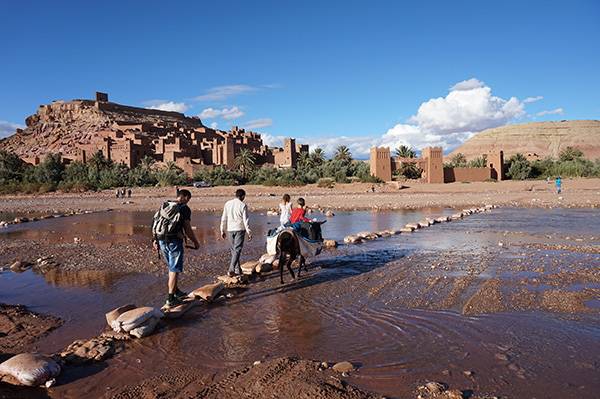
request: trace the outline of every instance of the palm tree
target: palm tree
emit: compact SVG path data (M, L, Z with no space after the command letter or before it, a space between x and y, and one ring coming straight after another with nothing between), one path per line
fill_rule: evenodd
M415 158L416 156L416 152L406 145L401 145L395 149L395 155L401 158Z
M401 169L401 173L405 178L410 179L417 179L421 177L422 171L422 170L418 168L416 164L412 162L406 162L402 164Z
M469 164L470 167L486 167L487 165L487 155L483 155L483 156L473 159Z
M170 161L168 161L166 165L166 171L169 172L180 172L181 170L174 162Z
M239 152L237 156L234 160L234 165L242 171L242 178L245 179L247 169L252 167L255 163L255 157L254 153L250 150L246 148L242 148Z
M301 165L308 167L312 167L314 163L313 162L308 151L303 151L299 153L298 159L298 163Z
M583 152L581 150L574 148L570 146L568 146L563 150L562 150L559 156L559 161L563 162L567 161L571 161L581 157L583 156Z
M325 153L323 149L319 148L315 148L312 152L311 154L311 158L315 166L321 165L324 162L325 158Z
M334 155L334 160L339 160L349 162L352 160L352 156L350 151L348 147L344 145L341 145L336 148Z
M453 167L464 166L467 164L467 160L465 156L463 154L459 153L458 153L452 157L451 164Z
M89 164L97 170L101 170L105 168L108 164L107 159L106 159L101 151L98 151L92 155L88 161Z
M150 172L151 171L153 166L156 162L157 161L153 158L149 156L145 156L145 157L141 159L140 164L143 170Z

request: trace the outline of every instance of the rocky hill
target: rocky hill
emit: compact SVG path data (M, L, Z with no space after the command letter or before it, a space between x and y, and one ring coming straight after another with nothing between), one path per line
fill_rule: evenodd
M516 153L528 155L530 159L543 159L548 156L557 159L561 151L568 146L581 150L585 158L594 160L600 156L600 120L576 120L574 121L548 122L539 122L516 124L482 131L467 141L450 154L444 157L444 162L449 162L454 154L461 153L470 161L490 151L504 151L505 158Z
M69 102L56 101L51 104L40 106L37 113L30 116L25 120L27 128L23 130L18 129L15 134L0 141L0 150L6 150L24 156L42 156L49 152L65 154L74 154L75 150L75 144L88 144L98 131L116 129L116 125L144 124L152 126L156 124L178 128L187 128L191 129L203 127L200 119L196 117L187 117L181 113L141 108L125 106L109 102L98 102L91 100L74 100ZM146 133L152 135L151 127Z

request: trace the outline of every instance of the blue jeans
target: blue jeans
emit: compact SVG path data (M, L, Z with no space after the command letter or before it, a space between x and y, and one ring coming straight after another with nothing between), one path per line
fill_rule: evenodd
M183 255L184 251L183 246L183 242L175 239L167 242L163 241L159 241L159 245L164 258L168 266L170 272L181 273L183 266Z
M232 257L228 272L231 273L241 274L242 272L241 268L240 261L241 252L243 247L245 236L245 230L238 231L229 231L227 232L230 243L231 255Z

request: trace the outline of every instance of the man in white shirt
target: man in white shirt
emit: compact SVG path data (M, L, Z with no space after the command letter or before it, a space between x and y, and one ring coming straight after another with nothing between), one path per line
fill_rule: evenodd
M228 272L229 276L237 275L242 273L240 262L240 257L244 242L245 234L248 233L248 241L252 240L251 230L249 226L247 205L243 202L245 198L245 191L239 188L236 192L236 198L226 202L222 216L220 229L222 238L229 237L231 252L232 257Z

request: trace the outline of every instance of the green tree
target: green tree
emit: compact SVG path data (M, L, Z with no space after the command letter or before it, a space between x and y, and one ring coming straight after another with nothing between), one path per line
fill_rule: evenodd
M253 167L255 163L255 157L254 153L250 150L246 148L242 148L238 153L234 160L234 164L237 168L241 170L242 174L242 179L245 180L249 169Z
M80 161L75 161L68 165L65 169L63 176L63 181L71 183L89 183L89 169L87 165Z
M316 147L311 153L311 157L313 165L316 166L322 165L325 161L325 153L323 149Z
M483 156L474 159L467 165L470 167L486 167L487 165L487 155L483 155Z
M101 151L98 151L92 155L89 159L87 163L97 170L99 171L102 170L108 166L109 164L108 160L105 157Z
M510 179L515 180L524 180L530 177L532 170L531 164L524 155L520 153L516 153L509 158L507 164L509 165L507 175Z
M342 145L337 147L334 153L334 161L352 162L352 155L348 147L344 145Z
M300 167L309 168L313 166L314 166L313 160L312 160L308 151L301 151L298 155L297 163Z
M415 158L416 156L416 152L406 145L401 145L395 149L394 152L397 157L404 158Z
M148 172L152 172L156 161L155 159L149 156L145 156L145 157L141 159L139 165L142 169L147 171Z
M187 179L187 174L182 171L175 163L171 162L167 162L165 166L155 171L154 175L157 181L160 185L164 187L168 186L181 185L185 184Z
M2 150L0 153L0 181L17 180L21 180L25 169L25 162L22 160L15 154Z
M563 149L559 155L559 161L564 162L568 161L572 161L582 157L583 153L581 150L568 146L564 149Z
M128 185L128 175L129 169L122 164L113 163L99 172L99 187L103 189L113 188L118 187L123 187Z
M416 164L411 162L403 162L399 172L406 178L409 179L417 179L421 177L422 171L422 170L418 168Z
M48 153L42 163L35 167L34 176L37 183L43 184L47 183L53 186L57 185L62 179L62 177L65 167L61 159L61 155L57 153L56 154Z
M454 167L464 167L467 165L467 161L466 157L462 154L461 153L457 153L452 157L451 164Z

